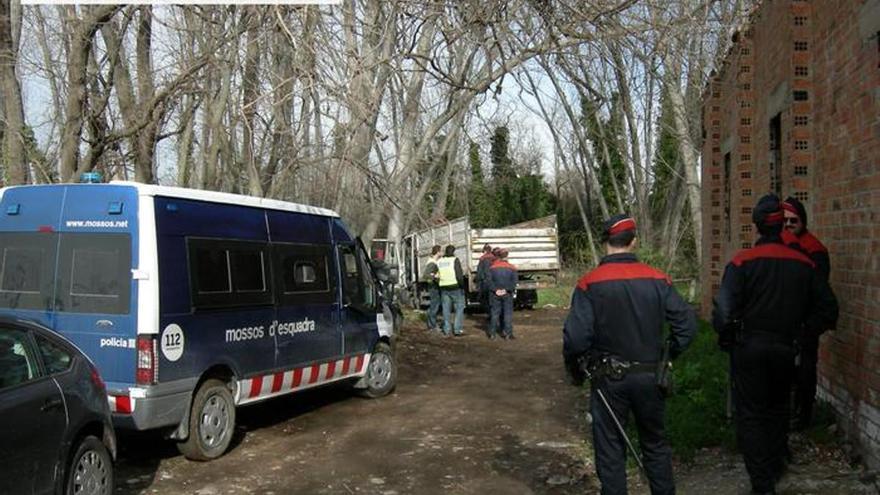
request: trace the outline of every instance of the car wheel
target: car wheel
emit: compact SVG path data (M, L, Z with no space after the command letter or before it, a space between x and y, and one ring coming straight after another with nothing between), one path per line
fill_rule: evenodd
M79 443L68 467L68 475L65 493L69 495L109 495L113 493L114 476L112 459L107 449L100 440L93 436L87 436Z
M235 425L235 405L231 394L227 386L223 381L215 379L208 379L200 386L193 400L189 418L189 437L184 441L178 443L178 448L181 453L190 460L205 461L216 459L225 453L231 441Z
M379 342L375 347L370 359L364 379L366 387L360 390L360 394L365 397L372 398L378 398L386 395L393 391L396 385L397 372L396 361L392 351L389 345L383 342Z

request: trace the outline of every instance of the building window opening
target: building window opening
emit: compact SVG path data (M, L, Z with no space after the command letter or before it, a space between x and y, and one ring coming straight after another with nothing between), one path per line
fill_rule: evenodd
M724 155L724 221L726 238L727 242L731 242L731 183L730 179L731 173L731 155L729 152Z
M782 161L781 138L781 114L777 114L770 120L769 127L769 164L770 186L770 191L780 195L782 190L781 169Z

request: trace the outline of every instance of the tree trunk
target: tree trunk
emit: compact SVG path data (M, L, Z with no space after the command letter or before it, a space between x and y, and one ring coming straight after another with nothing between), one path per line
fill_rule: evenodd
M700 185L698 175L698 151L692 142L685 103L681 91L679 74L674 68L667 56L666 63L666 86L671 104L680 157L683 163L687 187L687 193L696 247L697 264L701 263L702 228L701 213L701 200Z
M261 18L257 7L250 6L245 8L246 40L246 51L244 64L242 104L243 123L242 156L243 165L247 173L249 194L253 196L262 197L264 193L260 167L254 149L255 120L258 94L260 54L259 40L260 36L259 29Z
M12 0L0 0L0 84L6 125L2 132L3 150L3 158L0 163L5 163L7 171L6 176L7 185L16 185L28 183L28 162L22 133L25 125L21 89L16 75L17 57L17 47L12 35L17 29L14 23L18 23L21 19L13 19L12 6Z
M121 7L113 5L100 5L95 7L84 6L80 21L71 16L65 21L73 24L70 50L67 63L67 75L68 95L65 112L65 124L62 132L60 158L61 182L69 182L73 180L78 167L80 139L82 130L84 109L87 104L87 63L96 30L111 18Z
M642 239L650 240L652 236L652 222L648 200L648 189L643 168L637 128L637 122L634 114L628 77L624 69L624 61L620 48L617 43L613 41L607 44L612 56L614 70L627 127L629 139L628 152L626 156L629 160L633 176L633 190L636 201L636 215L639 221L639 234Z
M155 93L154 78L152 64L152 6L146 5L139 8L139 19L136 38L136 55L139 109L146 122L146 126L136 133L132 141L136 144L135 175L135 181L151 184L156 182L154 162L154 152L159 121L161 120L164 106L160 101L155 106L153 101Z

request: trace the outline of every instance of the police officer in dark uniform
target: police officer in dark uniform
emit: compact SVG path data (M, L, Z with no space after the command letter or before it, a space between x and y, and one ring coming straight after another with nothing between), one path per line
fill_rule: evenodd
M487 243L482 247L482 254L478 262L475 281L479 297L480 306L488 312L490 309L490 304L489 273L489 269L496 258L491 245ZM487 328L487 335L491 339L492 337Z
M760 199L753 211L753 220L761 235L754 247L738 252L726 267L719 292L714 301L713 325L719 334L719 345L730 352L736 420L737 439L751 481L753 493L775 493L775 484L784 472L789 418L789 392L793 375L794 339L800 330L815 331L833 326L837 316L837 303L827 284L816 273L813 262L802 253L783 244L781 235L784 217L778 196L768 195Z
M803 332L798 337L798 357L795 375L795 430L805 430L811 422L817 387L817 371L819 340L820 335L825 329L818 332ZM830 274L830 258L827 249L818 238L807 229L807 216L805 206L796 198L788 197L782 204L785 222L782 238L785 244L803 251L815 264L818 275L828 284Z
M501 329L501 337L508 340L514 340L512 319L513 315L513 296L518 280L517 269L507 261L508 250L500 247L496 253L497 257L490 267L488 277L488 285L491 311L488 335L493 340Z
M665 397L657 383L656 376L664 345L663 322L670 322L669 357L675 357L689 345L696 332L696 320L692 310L676 291L667 275L638 261L634 251L636 243L636 225L633 219L625 215L617 215L605 222L606 255L598 267L581 278L573 294L570 313L565 323L563 352L567 367L577 383L579 368L576 363L585 355L590 355L592 375L590 407L597 473L602 485L602 495L626 494L625 441L612 416L598 396L597 390L601 390L618 420L625 426L630 410L634 413L645 467L653 495L675 493L670 447L664 435ZM606 373L608 363L613 363L619 373Z

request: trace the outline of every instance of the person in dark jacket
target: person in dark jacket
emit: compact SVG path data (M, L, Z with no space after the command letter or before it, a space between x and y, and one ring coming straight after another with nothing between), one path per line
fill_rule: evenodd
M798 356L795 377L795 430L805 430L811 422L817 387L817 369L820 332L805 332L798 337ZM801 250L815 263L818 275L827 283L829 282L830 268L830 259L827 248L807 229L807 214L804 206L797 198L789 197L782 203L785 222L782 238L786 245Z
M488 334L490 339L495 339L501 326L501 337L510 340L514 339L512 319L513 313L513 296L517 283L517 269L507 261L508 251L502 248L498 250L497 258L492 264L489 271L490 322Z
M491 244L484 244L482 250L482 254L478 262L476 274L476 287L478 291L481 305L484 309L489 309L489 269L496 258Z
M630 411L634 414L639 433L639 440L652 495L675 494L670 447L664 435L665 396L657 384L657 372L664 348L663 327L667 321L670 325L668 341L670 359L678 356L691 342L696 332L696 320L693 310L678 294L667 275L639 261L634 253L637 240L635 220L625 215L617 215L605 222L604 229L606 255L598 267L581 278L573 293L570 312L565 322L563 340L563 358L576 383L583 380L579 361L588 354L593 365L590 406L596 467L604 495L626 494L626 444L610 413L598 396L597 390L601 390L615 416L625 428ZM606 363L616 362L623 372L619 374L608 373Z
M437 319L441 304L441 298L439 286L439 271L437 263L442 255L442 247L438 245L433 245L430 257L426 263L423 271L422 280L427 287L429 298L429 307L427 315L427 321L428 331L439 331Z
M754 247L739 251L726 266L719 292L714 300L713 325L719 336L719 343L723 350L730 351L737 441L742 452L751 482L753 493L775 493L775 484L784 472L789 418L789 394L793 373L794 340L803 327L807 332L816 332L834 325L837 317L837 302L826 284L816 272L814 263L802 253L783 244L781 237L784 216L779 199L773 194L760 199L753 211L753 219L760 236Z
M461 263L455 255L455 246L447 245L444 251L444 256L437 261L439 276L439 283L444 321L443 328L443 334L447 336L451 333L457 336L463 336L463 318L465 301L464 292L465 282ZM453 304L455 310L454 325L450 325L452 321L451 312Z

